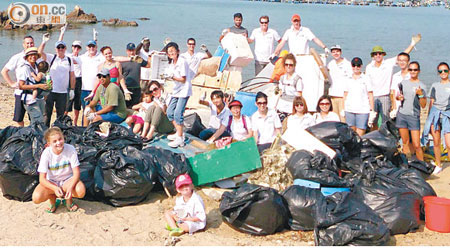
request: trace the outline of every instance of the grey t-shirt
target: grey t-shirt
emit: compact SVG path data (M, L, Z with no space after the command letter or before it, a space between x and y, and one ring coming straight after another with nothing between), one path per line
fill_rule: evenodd
M140 64L136 62L122 62L122 74L125 80L125 81L127 88L139 88L140 86L140 79L141 67L145 67L147 65L147 61L143 60Z
M248 37L248 30L245 28L241 26L238 28L237 28L234 26L233 26L229 28L230 32L237 34L247 34Z
M420 116L420 105L418 96L416 94L416 90L418 87L422 88L422 89L425 95L426 87L422 82L412 82L409 80L405 80L400 83L399 87L403 94L404 98L403 105L399 108L399 112L404 115L408 115L418 117Z
M432 84L429 97L434 100L433 106L443 111L450 110L450 84L443 84L439 82L437 82Z

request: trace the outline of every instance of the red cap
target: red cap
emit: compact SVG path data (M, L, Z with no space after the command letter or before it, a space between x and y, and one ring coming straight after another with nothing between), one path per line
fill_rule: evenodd
M300 20L300 16L298 14L294 14L291 19L291 21L298 20Z
M238 100L236 100L232 101L229 105L229 109L230 108L234 106L240 106L242 108L243 107L242 103Z
M192 180L190 176L186 173L186 174L179 175L176 179L175 183L177 190L180 186L188 184L192 184Z

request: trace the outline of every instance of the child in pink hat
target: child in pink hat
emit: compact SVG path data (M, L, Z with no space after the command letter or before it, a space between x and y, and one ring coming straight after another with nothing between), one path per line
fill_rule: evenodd
M191 177L187 174L182 174L177 177L175 183L178 194L175 206L173 210L169 210L165 212L165 218L167 223L166 228L170 231L169 236L179 236L186 232L191 234L206 227L206 218L205 207L202 198L195 192Z

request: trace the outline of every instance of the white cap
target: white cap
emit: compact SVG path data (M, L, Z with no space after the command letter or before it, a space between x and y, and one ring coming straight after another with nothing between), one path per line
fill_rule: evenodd
M72 46L78 46L82 47L82 45L81 41L77 40L75 40L72 44Z
M340 45L336 45L338 44L331 46L330 50L337 49L342 50Z

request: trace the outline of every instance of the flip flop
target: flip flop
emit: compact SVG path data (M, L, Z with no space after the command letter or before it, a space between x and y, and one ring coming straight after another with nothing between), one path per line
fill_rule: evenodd
M55 213L57 209L60 205L61 204L61 200L60 199L56 199L55 204L50 206L50 207L45 209L45 212L50 213Z
M175 228L174 230L173 228L169 234L169 236L173 237L177 237L182 235L184 232L184 230L180 228Z
M67 200L63 200L64 207L65 206L68 210L70 212L76 212L78 209L79 208L77 204L73 201L72 202L69 206L66 201Z

